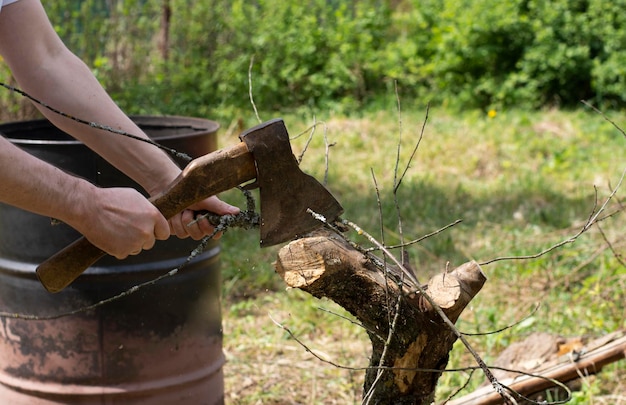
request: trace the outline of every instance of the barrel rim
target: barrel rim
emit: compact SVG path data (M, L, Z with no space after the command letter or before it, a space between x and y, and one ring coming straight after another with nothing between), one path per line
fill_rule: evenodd
M185 137L189 137L200 136L205 133L216 133L221 126L215 121L203 118L174 115L129 115L129 118L141 128L157 127L160 128L189 128L190 132L174 134L157 134L150 137L157 141L163 141ZM42 139L28 139L11 137L11 132L19 132L30 131L52 127L56 128L48 119L36 119L34 120L13 121L0 124L0 134L13 143L17 145L81 145L84 143L73 138L64 140Z

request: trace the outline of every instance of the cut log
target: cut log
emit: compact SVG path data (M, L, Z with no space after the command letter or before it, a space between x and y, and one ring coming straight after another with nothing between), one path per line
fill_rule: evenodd
M402 278L402 271L387 263L384 268L379 258L359 251L337 234L325 233L291 242L280 250L274 267L289 287L298 288L318 298L326 297L344 308L357 318L367 331L372 345L372 354L370 364L365 376L364 390L371 403L424 405L432 403L437 382L448 361L448 357L456 336L416 288ZM451 271L436 276L423 288L440 307L452 322L456 321L463 310L487 280L477 262L469 262Z

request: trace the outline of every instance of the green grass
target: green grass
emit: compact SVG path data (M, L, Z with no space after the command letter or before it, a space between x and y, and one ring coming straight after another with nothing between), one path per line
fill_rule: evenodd
M461 218L461 224L407 249L422 281L446 268L471 260L482 262L498 257L535 254L576 234L597 205L602 203L617 184L626 163L626 138L601 116L588 110L566 111L500 111L493 119L481 112L454 113L434 108L429 115L423 139L397 193L404 240L416 239ZM327 355L350 367L366 367L369 345L365 333L342 318L317 309L319 305L335 307L333 303L320 302L298 291L287 291L272 267L278 247L259 250L256 231L229 230L223 238L224 310L225 346L230 363L226 365L227 397L234 403L358 403L363 372L338 369L313 357L272 320L269 313L276 313L309 348L330 351ZM537 330L569 336L595 337L625 327L626 271L618 254L624 253L624 214L618 213L587 232L574 242L534 260L506 260L483 266L489 281L457 323L461 331L486 332L518 322L540 303L540 309L524 323L498 334L471 338L473 343L488 362L509 344ZM365 111L357 117L318 113L315 118L318 125L301 167L321 180L325 174L325 136L331 144L328 171L328 186L345 207L345 217L380 238L381 220L386 243L393 244L400 240L393 190L397 151L400 144L400 171L404 170L420 134L426 110L424 106L404 107L400 117L393 104L385 111ZM624 392L624 361L609 367L585 384L573 403L593 403L594 398ZM306 113L294 113L284 117L291 135L306 133L291 142L297 156L304 147L314 116ZM439 395L441 399L465 384L467 374L453 373L441 377ZM474 365L465 350L457 344L448 367ZM231 191L221 196L228 201L243 204L242 197ZM608 211L618 210L624 191L619 190ZM476 374L463 394L470 391L485 380ZM626 126L626 116L613 114L611 119ZM222 145L237 141L233 134L221 138ZM256 124L254 116L243 117L246 127ZM379 213L375 176L382 207ZM366 245L365 239L351 235L353 240Z

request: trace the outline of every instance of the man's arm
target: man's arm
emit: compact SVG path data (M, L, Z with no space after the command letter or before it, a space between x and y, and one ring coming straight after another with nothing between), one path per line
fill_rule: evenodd
M102 189L68 175L18 150L3 139L0 145L0 200L34 212L61 219L85 235L93 244L119 258L153 247L155 238L164 239L171 233L182 237L191 236L196 240L213 230L206 220L191 227L185 226L193 215L191 211L184 211L168 223L152 205L135 190L118 188ZM0 53L11 69L21 88L36 98L70 115L109 126L140 136L146 136L117 106L102 88L85 64L66 48L53 29L40 2L36 0L21 0L3 8L0 14ZM72 120L57 115L45 109L41 112L58 127L79 139L154 195L165 189L180 171L169 157L151 145L80 124ZM219 214L237 213L238 209L213 197L195 205L192 209L206 209Z
M22 89L34 97L70 115L116 128L141 137L146 136L118 107L107 94L84 63L66 48L52 27L39 0L21 0L4 8L0 14L0 52ZM84 125L42 108L41 112L55 125L83 142L138 183L152 195L158 193L178 175L179 169L168 156L154 146Z
M128 188L99 188L84 180L68 174L53 166L40 160L16 147L4 138L0 136L0 201L42 215L56 218L75 228L89 239L96 246L119 259L153 247L156 239L164 240L170 236L170 228L164 217L138 191Z

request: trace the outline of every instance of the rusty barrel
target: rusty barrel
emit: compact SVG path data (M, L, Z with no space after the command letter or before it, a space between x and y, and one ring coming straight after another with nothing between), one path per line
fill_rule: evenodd
M149 282L181 265L199 242L174 238L160 242L151 250L122 261L109 257L102 259L69 287L57 294L49 294L36 279L35 269L38 264L80 236L70 227L7 205L0 205L0 309L3 313L35 316L43 319L25 319L20 315L0 317L0 403L15 405L66 404L223 404L223 363L220 297L219 244L213 243L176 274L154 283ZM57 129L45 120L33 120L0 125L0 133L31 154L104 187L117 186L138 186L80 143ZM170 116L160 117L141 116L132 118L154 141L196 157L215 150L218 124L210 120ZM72 311L86 308L117 295L146 282L145 287L105 304L70 315Z

